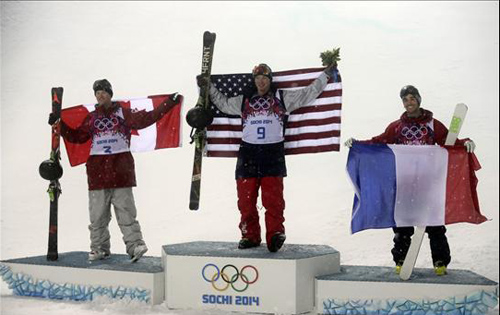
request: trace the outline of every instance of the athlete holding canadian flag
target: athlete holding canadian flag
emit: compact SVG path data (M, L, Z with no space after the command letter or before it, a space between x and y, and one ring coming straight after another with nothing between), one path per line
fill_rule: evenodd
M155 123L173 108L181 99L174 94L170 95L162 104L151 111L139 111L135 112L131 109L123 106L118 102L112 102L113 91L110 82L105 79L95 81L93 88L97 103L94 111L89 112L78 128L73 129L61 120L61 135L68 141L72 143L84 143L91 140L90 155L86 162L89 190L89 202L91 251L88 257L90 261L105 259L110 257L110 236L108 225L111 219L110 207L114 206L116 216L126 247L126 251L134 262L141 258L148 249L144 242L139 223L136 219L137 212L131 187L136 186L134 162L130 149L132 130L145 128ZM52 113L49 117L49 124L53 124L59 117Z

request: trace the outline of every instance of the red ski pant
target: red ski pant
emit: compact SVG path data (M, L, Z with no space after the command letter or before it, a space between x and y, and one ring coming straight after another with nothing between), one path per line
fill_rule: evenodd
M285 229L283 223L285 220L283 215L285 206L285 202L283 198L283 177L265 177L261 178L243 178L237 179L238 206L241 216L239 227L243 237L255 242L261 243L261 231L259 221L259 216L257 208L257 202L259 187L262 193L262 204L266 210L265 214L266 234L266 242L269 244L273 235L278 232L284 233Z

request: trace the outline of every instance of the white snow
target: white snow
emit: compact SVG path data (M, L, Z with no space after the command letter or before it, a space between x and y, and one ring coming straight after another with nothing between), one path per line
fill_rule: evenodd
M434 112L436 118L448 125L455 103L464 102L470 107L461 135L473 139L477 145L476 153L483 167L477 174L480 181L478 189L482 213L491 220L480 225L458 224L447 226L452 255L450 268L471 270L499 282L499 140L498 109L499 99L498 2L128 2L33 2L1 1L1 260L45 254L47 246L48 214L47 182L38 176L38 164L50 155L50 131L47 120L50 109L50 87L64 86L63 107L94 102L92 84L96 79L107 78L113 85L115 98L134 97L180 91L185 97L184 113L195 104L197 97L195 77L200 72L202 33L207 30L217 33L212 73L248 72L256 63L265 62L275 70L320 66L319 52L341 46L340 68L344 87L342 122L342 140L352 137L363 139L381 133L390 122L397 119L403 110L398 94L402 85L413 84L421 91L424 107ZM201 209L195 213L187 209L194 147L189 144L189 126L183 125L183 148L135 154L138 187L134 190L140 223L151 255L160 256L161 245L198 240L237 241L239 237L234 176L235 159L204 159L203 166ZM391 266L392 230L370 230L351 235L349 229L353 192L345 171L348 150L342 147L340 152L287 157L288 176L285 181L287 243L330 245L341 252L341 264ZM132 302L99 300L88 303L65 302L13 296L2 280L0 314L169 314L192 315L202 312L168 310L165 305L151 306ZM59 217L59 252L87 250L89 245L86 177L84 165L71 169L63 148L63 175ZM125 253L120 232L113 218L111 229L113 253ZM425 240L416 267L431 267L429 242ZM498 314L498 306L491 313Z

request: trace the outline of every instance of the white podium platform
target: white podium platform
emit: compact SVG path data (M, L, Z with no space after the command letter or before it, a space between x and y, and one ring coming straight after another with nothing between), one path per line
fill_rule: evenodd
M16 295L78 301L90 301L101 295L114 299L130 299L152 304L166 303L169 309L200 310L212 315L222 311L269 314L297 314L306 313L352 315L476 315L487 314L498 305L499 288L497 283L471 271L450 269L447 276L436 276L432 269L415 269L410 281L402 281L392 267L362 266L352 266L340 265L340 253L329 246L285 244L278 253L270 253L264 244L257 248L242 250L237 249L237 243L202 241L162 246L162 257L142 257L137 263L131 263L127 255L112 255L110 259L90 263L87 259L88 252L76 252L60 253L58 261L48 262L45 256L28 257L0 261L0 275Z
M315 282L317 313L322 314L385 314L463 314L474 315L485 314L498 304L498 284L471 271L449 269L447 276L436 276L432 269L416 268L409 281L402 281L392 267L358 266L341 266L341 273L317 277Z
M314 277L340 272L340 253L329 246L285 244L283 248L276 253L270 253L265 245L255 248L243 250L237 249L237 243L223 242L193 242L188 243L164 246L162 253L162 262L165 269L166 303L169 308L176 309L221 310L227 311L281 314L298 314L314 310Z
M109 259L92 262L88 262L88 252L69 252L60 254L58 261L47 261L45 256L39 256L0 261L0 275L13 291L14 294L24 296L34 296L55 299L81 301L89 301L98 296L105 296L115 299L121 299L126 298L139 300L152 304L158 304L164 302L164 275L160 257L142 257L137 263L131 263L128 256L114 254Z

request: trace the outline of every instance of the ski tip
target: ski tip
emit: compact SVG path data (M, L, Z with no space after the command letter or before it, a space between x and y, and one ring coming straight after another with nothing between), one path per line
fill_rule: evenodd
M409 279L411 275L406 275L400 274L400 279L404 281L410 280Z
M216 34L208 31L205 31L203 37L204 41L207 42L214 42L216 37Z
M53 253L49 254L47 254L47 260L50 261L57 261L58 259L58 255L56 252L55 254Z

